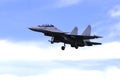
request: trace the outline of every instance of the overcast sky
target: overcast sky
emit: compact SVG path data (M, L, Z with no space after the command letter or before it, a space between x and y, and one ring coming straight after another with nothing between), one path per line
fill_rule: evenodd
M120 45L120 1L118 0L81 0L1 0L0 3L0 80L66 80L89 80L87 79L94 80L120 80L120 49L119 51ZM67 45L65 52L60 49L63 44L50 44L48 41L50 38L44 36L40 33L36 33L29 30L28 27L33 26L39 25L42 24L52 24L61 30L66 32L70 32L76 25L79 30L79 34L81 34L83 30L87 27L90 23L92 27L92 31L91 35L99 35L104 37L94 41L102 42L104 45L88 47L80 48L77 50Z

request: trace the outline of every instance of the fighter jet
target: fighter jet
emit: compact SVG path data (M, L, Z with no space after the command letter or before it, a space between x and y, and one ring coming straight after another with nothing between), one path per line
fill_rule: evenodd
M76 47L74 48L78 49L78 47L90 46L97 45L101 45L102 43L95 42L91 42L90 39L101 38L103 37L94 35L92 36L90 35L91 31L91 25L88 25L88 26L81 35L78 35L78 29L79 28L75 27L74 28L71 32L71 33L66 32L62 32L62 31L58 29L53 25L45 24L47 25L40 25L28 28L31 30L36 32L40 32L44 34L46 36L50 36L51 38L52 39L48 41L52 44L55 43L59 43L60 42L65 44L60 48L63 50L65 50L66 44L70 44L72 48L73 47Z

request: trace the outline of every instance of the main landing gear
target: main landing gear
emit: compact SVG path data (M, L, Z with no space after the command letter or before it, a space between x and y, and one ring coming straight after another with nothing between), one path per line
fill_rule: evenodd
M78 49L78 46L75 46L76 49Z
M64 42L64 46L61 47L62 50L65 50L65 44Z
M64 46L61 47L62 50L65 50L65 44L64 42ZM78 49L78 46L73 46L77 49Z

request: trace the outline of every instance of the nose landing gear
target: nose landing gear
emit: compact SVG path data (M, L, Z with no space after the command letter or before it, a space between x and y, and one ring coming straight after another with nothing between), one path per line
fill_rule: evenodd
M54 43L54 37L52 37L51 40L47 40L52 44Z

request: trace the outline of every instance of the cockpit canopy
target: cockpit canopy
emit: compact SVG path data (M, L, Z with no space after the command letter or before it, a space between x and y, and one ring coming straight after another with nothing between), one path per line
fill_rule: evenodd
M38 25L38 27L54 27L54 25L50 24L45 24L41 25Z

